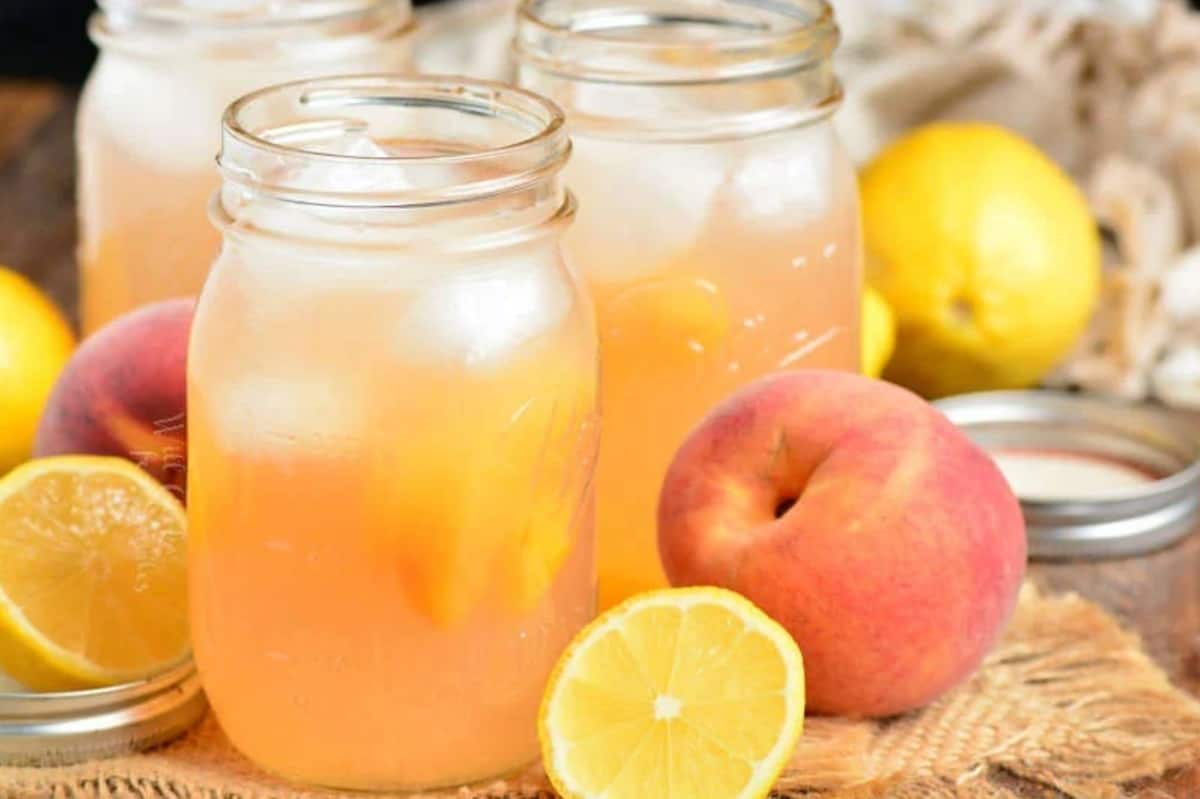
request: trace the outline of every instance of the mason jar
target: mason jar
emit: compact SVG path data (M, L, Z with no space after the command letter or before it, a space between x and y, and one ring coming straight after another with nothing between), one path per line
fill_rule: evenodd
M536 716L545 681L565 645L593 614L595 589L591 477L597 444L597 346L592 308L564 260L559 238L575 212L558 174L570 149L559 110L541 98L504 85L451 79L374 76L325 79L267 88L236 101L225 115L219 164L224 184L211 212L225 240L197 306L189 360L189 570L194 654L212 707L233 744L266 769L298 782L339 788L408 790L470 782L509 771L537 758Z
M287 3L216 0L100 0L101 11L91 19L90 33L101 52L82 94L77 122L80 298L80 314L84 333L90 333L114 317L143 304L172 297L197 295L220 242L206 217L205 207L218 182L213 160L218 146L221 113L234 98L264 85L318 75L405 69L409 62L410 0L303 0Z
M567 249L589 284L597 310L603 363L602 400L605 424L597 481L600 601L604 607L636 592L666 584L656 550L656 506L667 465L690 429L722 398L766 372L806 367L857 370L860 365L859 330L860 264L855 173L829 120L842 96L830 62L838 37L831 9L821 0L527 0L520 6L514 48L520 85L554 99L565 111L575 150L565 176L580 202L579 218L567 239Z

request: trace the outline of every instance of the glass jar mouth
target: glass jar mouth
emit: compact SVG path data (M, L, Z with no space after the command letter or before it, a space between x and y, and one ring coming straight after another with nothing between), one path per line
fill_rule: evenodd
M826 0L522 0L517 13L517 28L512 47L519 63L552 74L582 81L652 85L699 84L756 79L798 71L828 61L838 43L839 34L832 8Z
M133 25L172 28L176 27L224 29L269 29L292 26L344 22L379 14L393 15L402 10L406 19L410 14L410 3L394 0L301 0L281 4L276 0L235 0L97 0L104 20L97 23L104 33Z
M271 86L241 97L229 106L222 119L222 146L217 162L225 182L278 200L328 206L415 207L461 203L535 188L554 179L567 160L571 150L563 113L553 102L533 93L501 83L466 78L377 74L318 78Z
M187 0L99 0L100 10L91 15L88 25L89 38L99 47L156 59L175 59L203 54L232 59L252 59L302 46L306 58L314 61L334 57L350 49L409 33L414 28L410 0L305 0L296 3L258 2L247 5L220 0L206 7Z

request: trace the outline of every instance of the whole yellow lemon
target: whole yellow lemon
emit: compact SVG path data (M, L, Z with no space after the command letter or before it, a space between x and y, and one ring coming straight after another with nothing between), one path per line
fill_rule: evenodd
M882 373L894 350L895 342L895 321L891 310L881 295L868 286L864 291L862 309L862 368L865 375L878 378Z
M30 457L39 419L55 381L73 350L75 341L71 328L54 304L32 283L14 271L0 266L0 475Z
M930 398L977 390L1019 388L1035 384L1071 350L1088 323L1097 300L1101 276L1099 234L1084 197L1069 177L1033 145L999 126L973 123L938 123L922 127L886 147L860 176L868 280L882 293L897 319L897 346L884 375Z

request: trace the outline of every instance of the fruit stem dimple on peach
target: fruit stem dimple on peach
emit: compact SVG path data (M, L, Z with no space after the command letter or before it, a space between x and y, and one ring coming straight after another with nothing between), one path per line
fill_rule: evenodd
M797 502L797 498L790 497L786 497L779 500L776 505L774 513L776 519L782 518Z

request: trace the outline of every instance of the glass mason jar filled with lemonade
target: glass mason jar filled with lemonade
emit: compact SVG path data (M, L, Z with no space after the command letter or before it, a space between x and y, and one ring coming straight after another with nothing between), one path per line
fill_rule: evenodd
M409 32L411 14L409 0L297 0L293 2L210 0L99 0L102 10L91 19L90 34L101 50L83 93L78 116L80 316L85 334L136 306L171 297L197 295L220 242L206 215L207 200L219 183L214 165L222 110L237 97L265 85L318 75L403 69L410 63Z
M189 357L189 573L194 652L212 707L233 743L262 767L298 782L354 789L412 789L463 783L504 773L536 758L536 712L551 665L594 610L592 469L597 449L597 346L592 308L562 256L559 237L575 211L558 175L570 149L559 110L541 98L497 83L378 76L323 79L268 88L237 101L225 115L220 165L224 185L212 211L225 240L198 304Z
M829 120L841 94L829 61L838 37L831 10L820 0L528 0L520 7L515 46L521 85L551 98L564 108L575 149L565 176L580 202L579 218L567 238L568 251L590 285L598 317L603 366L602 401L605 424L597 480L600 604L607 606L633 593L665 584L656 549L657 496L670 459L689 431L709 409L740 386L770 371L806 367L858 370L860 276L856 177Z

